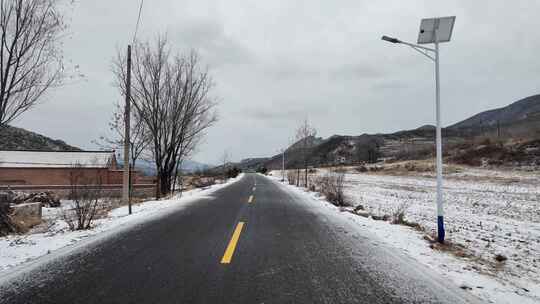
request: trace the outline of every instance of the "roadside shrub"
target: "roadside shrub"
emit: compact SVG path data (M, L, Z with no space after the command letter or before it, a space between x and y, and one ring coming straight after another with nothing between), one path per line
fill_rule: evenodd
M288 170L287 173L287 179L289 184L291 185L295 185L298 177L297 171L295 170Z
M216 182L216 178L214 177L196 177L192 179L191 184L196 188L201 188L208 187L215 184Z
M239 168L235 167L231 168L229 168L226 173L227 178L234 178L238 176L241 172L241 170Z
M92 189L86 189L71 195L72 201L72 206L63 206L61 214L63 219L68 225L71 230L83 230L91 228L93 222L102 206L97 190Z
M345 181L345 172L331 172L319 177L315 181L316 189L325 196L327 200L337 206L350 206L350 203L346 197L344 193Z
M402 202L393 210L392 217L392 223L395 224L405 224L406 222L405 218L406 214L407 211L410 206L411 205L407 202Z
M92 224L98 213L102 207L102 204L100 199L103 195L102 181L99 175L92 178L84 175L84 171L80 169L83 167L79 165L74 165L70 173L70 187L69 198L71 202L70 206L62 206L61 216L68 225L71 230L83 230L91 228Z
M410 207L410 203L408 202L403 202L397 206L394 210L392 214L392 224L402 225L410 227L417 230L418 231L424 231L424 228L419 224L415 222L411 222L405 219L407 211Z
M266 175L268 171L268 169L266 167L262 166L263 167L259 167L256 171L256 172Z

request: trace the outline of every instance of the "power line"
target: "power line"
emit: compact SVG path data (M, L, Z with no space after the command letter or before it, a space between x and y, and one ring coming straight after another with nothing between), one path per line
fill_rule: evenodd
M133 43L135 43L136 38L138 31L138 30L140 23L142 11L144 0L141 0L139 8L138 16L134 33L133 38Z

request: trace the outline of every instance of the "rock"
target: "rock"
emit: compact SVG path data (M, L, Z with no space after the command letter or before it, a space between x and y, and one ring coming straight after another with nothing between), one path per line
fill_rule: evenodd
M12 212L10 216L14 223L17 227L19 231L24 233L28 231L33 227L41 223L42 221L42 203L38 202L30 203L15 205L14 204Z
M38 201L33 203L29 203L21 204L13 206L12 217L16 218L17 217L27 218L30 217L37 218L41 219L42 213L41 205Z
M359 205L355 207L354 210L356 212L360 210L365 210L365 209L363 205Z
M499 262L503 262L507 260L507 257L501 254L498 254L495 256L495 260Z
M367 218L370 216L370 213L365 211L358 210L358 211L353 212L357 215Z
M60 198L57 194L53 195L50 204L49 202L50 207L60 207L61 203Z
M388 221L389 217L388 215L379 216L375 215L373 215L371 216L373 220L375 220Z
M359 165L356 169L356 171L363 173L368 171L368 168L366 166L362 165L360 167Z
M9 191L4 191L0 192L0 202L9 204L13 203L13 202L15 195L13 192L8 190Z
M22 204L33 203L40 202L43 206L56 207L60 207L60 198L54 193L50 191L44 192L28 193L20 192L16 194L13 200L13 204Z
M20 204L27 200L30 196L30 194L22 192L17 192L14 198L13 203L14 204Z

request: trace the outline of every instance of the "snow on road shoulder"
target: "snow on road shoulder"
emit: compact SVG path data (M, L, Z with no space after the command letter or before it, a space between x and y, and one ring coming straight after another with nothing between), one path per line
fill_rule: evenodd
M31 263L37 259L66 247L71 247L83 240L93 241L98 236L106 236L123 231L143 222L155 219L166 214L185 208L195 201L209 196L214 192L227 186L241 179L243 175L239 176L222 184L218 184L202 189L195 189L182 193L181 197L165 200L143 202L132 206L132 215L128 215L128 206L122 206L109 212L108 217L94 221L93 229L81 231L70 231L66 222L57 217L58 208L44 208L43 213L44 217L56 217L46 233L31 233L24 235L10 235L6 237L0 237L0 274L11 273L16 267Z
M335 207L313 192L307 192L294 186L282 185L288 189L304 197L311 202L315 201L324 206L345 222L354 222L354 229L369 233L380 242L384 243L390 248L395 248L422 264L427 266L442 277L451 280L455 284L489 303L516 303L527 304L540 303L540 286L535 278L536 273L528 273L534 277L525 276L521 277L507 275L503 272L498 273L488 272L478 266L474 257L466 258L459 258L449 253L431 249L428 242L423 238L424 234L405 226L391 224L384 221L377 221L347 212L342 212L341 208ZM410 188L416 186L409 183L415 178L387 177L389 176L375 177L366 174L366 178L371 181L360 191L358 187L364 177L355 175L352 181L352 185L347 191L349 195L356 194L355 198L359 198L358 192L371 193L370 197L363 194L364 204L366 199L377 201L378 206L366 206L380 210L386 204L392 204L400 201L401 197L395 194L389 195L377 190L379 186L387 190L392 189ZM416 211L424 216L432 210L431 208L420 209L425 207L420 205ZM383 183L379 178L393 180L394 184ZM428 205L433 199L426 197L422 197ZM539 259L537 250L533 255L532 259ZM419 189L423 194L427 189ZM461 191L465 192L462 184ZM276 172L275 176L282 176ZM278 183L278 178L274 178ZM408 198L412 199L409 194Z

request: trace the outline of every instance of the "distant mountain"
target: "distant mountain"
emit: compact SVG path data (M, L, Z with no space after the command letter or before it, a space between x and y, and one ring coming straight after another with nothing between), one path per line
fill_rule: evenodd
M264 158L252 158L244 159L237 164L236 164L240 169L245 170L257 170L263 164L270 159L266 157L262 157Z
M243 171L254 171L262 167L270 158L266 157L262 157L258 158L250 158L244 159L239 162L229 162L209 168L212 172L223 172L223 171L234 167L239 169Z
M141 172L145 175L150 176L154 176L158 173L155 168L155 164L153 162L141 159L136 161L136 169ZM183 172L192 173L201 170L205 170L211 167L205 164L190 160L185 160L183 163L181 168ZM118 161L120 167L122 167L123 162L121 157L117 157Z
M290 146L285 152L285 165L288 167L301 167L304 162L304 153L306 154L310 165L348 163L366 161L375 161L378 156L377 152L384 143L383 135L372 135L365 134L358 136L352 136L334 135L326 139L318 138L313 143L313 145L304 151L298 142ZM263 165L274 170L282 167L282 154L278 154L268 160Z
M455 124L448 127L450 129L462 129L486 127L495 127L498 125L510 125L533 119L538 119L540 116L540 95L535 95L519 100L505 107L482 112Z
M182 165L182 170L186 172L193 172L202 170L206 170L213 167L207 164L206 164L191 160L185 160Z
M53 151L81 151L81 149L67 144L64 141L50 138L24 129L10 126L2 126L0 129L0 150L30 150Z
M350 136L334 135L326 139L318 138L313 141L314 145L307 150L308 165L322 165L345 164L374 161L381 158L415 159L434 156L435 125L424 125L416 129L399 131L387 134L365 134L357 136ZM540 138L540 95L535 95L520 100L502 108L482 112L453 125L442 129L444 145L448 147L467 138L479 137L530 139ZM286 150L285 160L287 168L303 167L303 153L298 142L293 144ZM282 168L282 155L278 154L259 164L272 169Z

